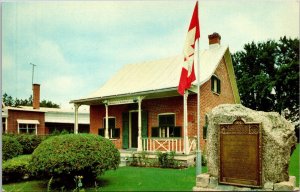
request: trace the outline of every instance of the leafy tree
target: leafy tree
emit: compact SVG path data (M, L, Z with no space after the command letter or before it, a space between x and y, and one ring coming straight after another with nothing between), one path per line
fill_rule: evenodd
M299 39L292 39L284 36L277 41L271 40L264 42L255 43L253 42L244 45L244 50L235 53L232 57L242 104L248 107L256 110L271 111L275 111L280 113L285 112L286 117L293 122L296 123L299 129L299 121L298 123L299 115L299 68Z
M6 93L4 93L3 96L3 101L6 106L18 107L19 106L32 106L33 102L33 98L31 94L28 99L17 99L19 98L12 99L14 98ZM56 108L60 108L61 107L57 104L52 102L53 101L42 100L40 103L40 107Z

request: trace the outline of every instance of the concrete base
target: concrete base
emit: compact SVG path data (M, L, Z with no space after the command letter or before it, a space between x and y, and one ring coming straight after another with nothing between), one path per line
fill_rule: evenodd
M133 154L135 157L144 152L139 152L135 149L130 149L132 150L119 150L120 152L120 167L124 166L128 166L132 160ZM195 164L196 154L194 153L187 155L179 153L176 153L174 159L178 161L182 162L183 165L187 167L194 166ZM147 158L152 159L156 159L157 157L158 156L154 153L156 152L147 152Z
M299 188L296 188L296 177L294 176L290 176L288 181L281 182L277 183L269 182L265 182L262 188L239 187L237 186L219 184L218 182L218 178L214 177L211 177L209 174L205 173L201 174L196 177L196 185L197 186L193 187L193 191L299 191Z

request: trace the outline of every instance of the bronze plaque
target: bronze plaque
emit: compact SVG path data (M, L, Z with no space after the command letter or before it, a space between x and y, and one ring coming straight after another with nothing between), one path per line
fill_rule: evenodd
M262 138L261 133L261 128L259 123L246 123L239 117L231 124L220 124L219 137L219 182L223 184L227 184L244 186L255 187L261 187L262 183L261 176L262 171L261 160L261 154L262 146L261 142Z

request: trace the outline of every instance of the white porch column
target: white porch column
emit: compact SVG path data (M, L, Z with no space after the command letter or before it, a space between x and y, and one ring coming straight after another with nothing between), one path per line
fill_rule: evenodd
M5 119L5 133L8 133L8 115Z
M184 154L188 154L189 152L188 147L189 149L188 133L188 115L187 104L188 92L187 89L184 93L184 98L183 96L184 102L183 101L184 107L184 114L183 112L184 119L183 117L184 121Z
M106 113L106 117L105 120L106 118L105 124L105 128L106 126L105 131L105 138L109 139L109 128L108 113L108 104L105 104Z
M78 134L78 110L80 106L80 104L74 104L75 112L75 117L74 130L74 134Z
M142 151L142 121L141 106L142 98L140 97L138 97L138 146L137 151Z

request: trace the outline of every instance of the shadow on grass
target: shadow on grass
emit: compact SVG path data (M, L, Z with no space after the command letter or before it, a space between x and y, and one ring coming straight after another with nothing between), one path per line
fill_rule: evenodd
M100 187L105 187L110 185L111 183L109 179L101 179L103 178L99 179L95 182L97 182L97 186Z

